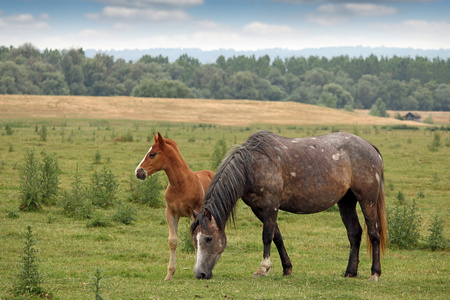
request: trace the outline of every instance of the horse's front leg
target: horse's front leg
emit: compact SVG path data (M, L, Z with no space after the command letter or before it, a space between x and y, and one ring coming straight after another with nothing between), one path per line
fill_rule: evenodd
M176 251L178 238L177 237L177 232L179 220L179 217L172 214L168 208L166 208L166 219L168 224L169 230L169 236L168 240L169 242L170 256L167 274L165 278L165 280L171 280L176 270L175 264L176 260Z
M263 231L262 238L264 246L263 257L260 266L252 276L255 277L267 276L272 267L270 258L271 244L274 238L275 230L277 226L276 222L277 214L277 210L272 211L274 212L270 212L270 215L264 214L255 213L259 219L263 222Z

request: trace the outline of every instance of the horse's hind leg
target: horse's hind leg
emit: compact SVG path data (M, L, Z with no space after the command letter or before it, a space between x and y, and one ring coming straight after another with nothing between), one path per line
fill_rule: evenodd
M362 229L359 222L356 210L356 205L357 201L355 195L349 190L346 194L338 203L341 218L346 228L349 241L350 241L350 254L347 268L345 273L345 277L357 277L357 272L359 260L359 253L361 241Z
M368 248L372 250L371 254L372 260L371 275L369 280L374 281L378 281L378 279L381 274L380 252L381 248L380 246L381 238L380 234L381 232L381 227L380 223L378 219L377 205L369 205L365 204L360 206L365 217L366 224L368 237L370 241L371 247Z
M167 274L165 278L165 280L171 280L176 270L175 264L176 258L176 252L178 237L177 239L177 234L179 219L179 217L172 214L168 208L166 208L166 219L168 224L169 230L169 236L168 240L169 242L170 256Z

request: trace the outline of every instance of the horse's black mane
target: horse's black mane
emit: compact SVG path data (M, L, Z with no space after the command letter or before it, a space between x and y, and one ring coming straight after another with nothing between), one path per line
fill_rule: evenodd
M252 165L253 161L253 153L258 152L263 154L269 156L269 149L274 147L270 144L271 137L275 136L273 133L265 131L258 131L240 146L236 147L229 152L223 160L206 193L204 202L201 210L191 227L192 233L199 224L206 229L206 220L205 209L214 217L219 229L223 229L230 215L230 213L234 222L234 208L237 201L243 194L247 185L252 183L254 177Z

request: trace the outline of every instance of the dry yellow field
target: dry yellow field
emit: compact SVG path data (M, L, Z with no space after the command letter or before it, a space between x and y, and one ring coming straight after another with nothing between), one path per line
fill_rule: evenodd
M308 125L319 124L324 125L357 124L390 125L399 124L419 125L415 122L401 121L391 118L381 118L369 116L367 111L350 112L311 105L292 102L276 102L241 100L170 99L123 97L54 96L14 95L0 95L0 118L85 118L108 119L125 119L214 124L243 126L254 124L275 124ZM443 123L448 124L450 112L444 112Z

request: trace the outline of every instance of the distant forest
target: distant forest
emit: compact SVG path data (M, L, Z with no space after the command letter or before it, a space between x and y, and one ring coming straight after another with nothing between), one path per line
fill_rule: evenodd
M226 58L221 54L213 64L203 64L196 58L183 54L172 63L163 55L154 56L144 55L137 61L127 61L102 53L97 54L92 58L86 57L84 49L55 50L47 49L42 52L31 44L25 44L19 47L0 46L0 94L65 95L152 97L163 98L245 99L275 101L292 101L350 110L358 108L372 109L375 104L393 110L433 110L450 111L450 59L415 57L378 57L374 55L351 58L345 55L337 56L330 59L318 56L281 58L272 58L267 55L259 57L242 55Z

